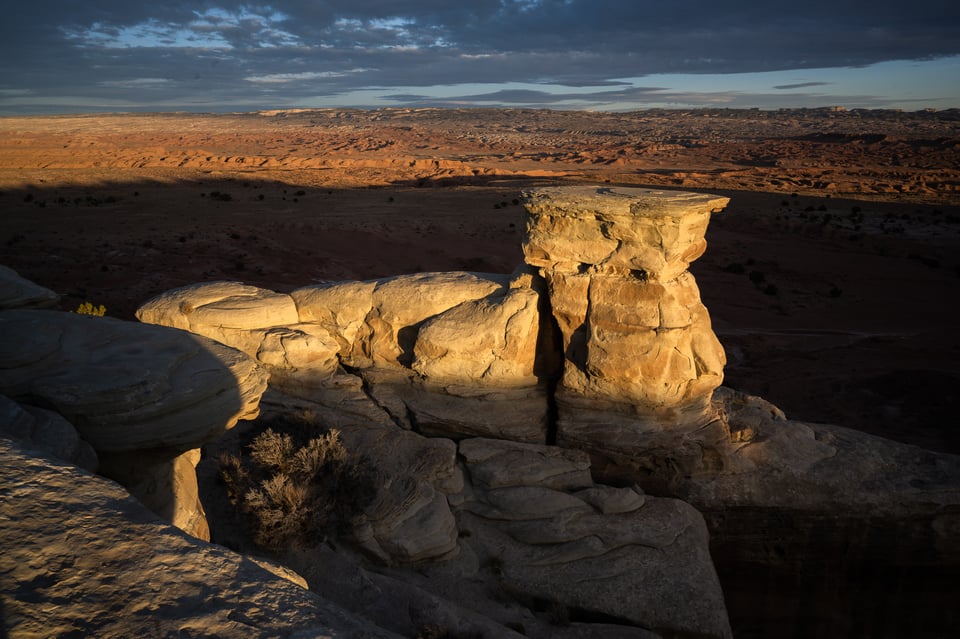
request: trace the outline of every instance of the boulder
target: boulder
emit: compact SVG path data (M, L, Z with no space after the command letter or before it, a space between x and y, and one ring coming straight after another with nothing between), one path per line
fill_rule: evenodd
M233 426L238 420L256 417L260 397L266 387L267 374L244 354L209 339L168 328L54 311L13 310L0 313L0 391L15 399L26 398L53 408L67 419L97 451L108 452L166 448L181 452L196 448Z
M38 285L22 277L14 270L0 264L0 310L19 308L49 308L56 307L60 299L58 294L44 287Z
M39 452L74 464L91 472L96 471L98 466L97 454L91 445L81 438L74 426L56 412L24 404L20 404L0 394L0 435L19 442L26 449Z
M0 597L3 601L3 628L12 637L43 636L150 637L195 635L229 638L310 636L315 637L376 638L398 637L283 577L281 568L193 538L161 521L116 484L66 464L29 456L8 441L0 439L0 575Z

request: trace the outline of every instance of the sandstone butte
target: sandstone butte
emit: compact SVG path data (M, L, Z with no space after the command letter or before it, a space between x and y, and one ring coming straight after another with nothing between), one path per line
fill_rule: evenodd
M892 537L899 542L897 562L960 568L960 460L835 426L792 421L770 403L721 386L725 357L687 265L704 253L708 220L728 203L726 197L630 188L577 186L539 189L524 195L529 217L522 264L511 274L427 273L309 286L284 294L235 282L208 282L168 291L142 305L136 324L18 306L49 306L55 295L2 270L0 373L5 436L0 531L4 549L0 584L7 632L35 637L45 627L101 636L189 632L234 636L425 636L429 627L455 636L658 637L730 637L731 629L708 541L749 562L764 543L832 525L838 540L848 531L882 522L883 534L865 540L862 555L877 558ZM237 421L254 419L260 411L273 416L309 413L317 432L337 428L349 453L377 467L376 493L340 541L283 550L274 557L301 574L194 539L237 540L222 503L202 504L196 473L216 474L213 454ZM119 481L162 521L109 483L70 464L76 463ZM938 610L930 623L936 629L958 621L953 610ZM543 609L573 611L564 626L544 618ZM115 587L130 574L140 575L136 587ZM290 605L309 611L301 621L290 618Z

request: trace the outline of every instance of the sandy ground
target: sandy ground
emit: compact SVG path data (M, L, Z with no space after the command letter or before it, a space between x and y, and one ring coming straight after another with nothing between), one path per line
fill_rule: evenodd
M399 109L379 111L330 110L221 115L136 115L0 118L0 262L64 295L63 308L72 309L85 300L107 306L107 314L129 319L139 305L160 291L194 282L229 279L284 291L315 282L438 270L510 271L520 263L525 212L518 202L524 189L566 183L606 183L706 191L731 196L731 206L711 222L708 253L692 266L728 357L727 385L765 396L793 418L841 424L942 451L960 453L960 428L955 427L960 383L960 339L956 329L960 267L960 113L695 111L605 114L528 111Z

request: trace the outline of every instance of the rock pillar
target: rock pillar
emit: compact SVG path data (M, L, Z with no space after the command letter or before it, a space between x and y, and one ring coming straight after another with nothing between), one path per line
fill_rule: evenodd
M705 252L704 237L710 215L723 209L729 198L695 193L616 187L578 186L541 189L524 194L529 217L524 248L526 263L539 268L548 285L552 311L562 337L564 366L557 392L560 438L582 439L576 431L584 429L583 440L605 439L596 429L619 428L627 421L633 429L656 430L701 425L711 420L710 403L712 392L721 383L725 357L687 265Z

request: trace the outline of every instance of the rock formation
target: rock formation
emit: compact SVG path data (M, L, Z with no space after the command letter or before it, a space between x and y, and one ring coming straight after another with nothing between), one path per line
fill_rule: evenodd
M60 460L66 461L91 472L96 471L98 466L97 454L91 445L82 439L76 429L59 413L33 406L20 404L0 394L0 435L20 443L25 449L41 453Z
M8 310L0 312L0 391L16 401L51 408L68 421L97 452L100 472L122 482L157 513L198 537L209 538L206 521L197 494L195 467L200 446L231 428L240 419L250 419L257 415L259 399L266 387L266 374L248 357L217 342L172 329L48 310Z
M512 276L468 273L422 273L362 282L346 282L305 287L286 295L229 281L197 284L166 292L144 304L136 314L141 321L176 327L218 340L254 357L270 372L272 388L326 407L341 415L344 423L358 421L395 425L433 435L463 436L480 435L535 442L546 441L548 406L537 345L540 334L539 296L532 276L522 269Z
M196 485L197 447L256 413L269 371L271 389L263 397L265 418L299 418L319 433L336 427L349 454L376 472L369 501L358 505L346 532L335 538L316 538L280 553L316 591L391 630L410 636L441 620L446 632L495 637L730 637L730 626L709 549L708 531L736 566L762 562L771 536L813 546L825 528L841 531L830 542L847 544L844 534L879 521L908 543L896 556L908 565L960 564L960 460L833 426L791 421L769 402L721 387L724 356L687 265L703 253L708 218L726 204L726 197L610 186L537 189L524 197L531 216L524 248L527 263L512 274L429 273L310 286L285 294L233 282L210 282L172 290L145 303L136 315L148 326L42 311L0 312L0 391L19 401L54 408L96 448L102 472L115 477L169 521L202 536L200 492L216 503L217 452L243 448L238 432L209 445L197 470L208 480ZM66 458L82 458L82 445L52 451L32 409L0 403L14 421L17 440ZM227 515L214 522L213 538L247 544ZM875 536L863 542L862 557L882 557L889 540Z
M538 267L548 286L551 309L562 336L563 374L556 396L559 411L558 444L591 450L598 447L619 451L646 430L696 430L712 418L711 393L721 383L725 357L687 265L706 250L704 236L710 215L725 207L727 198L699 194L624 188L566 187L539 190L528 194L526 204L530 215L524 249L527 264Z
M2 634L11 637L50 636L78 636L107 638L197 636L245 639L252 637L327 637L378 638L397 637L305 589L303 580L282 567L197 540L162 522L116 484L66 464L34 457L10 442L0 438L0 576L0 599L3 603Z
M23 278L16 271L0 264L0 310L19 308L48 308L56 306L59 300L59 295L52 291Z

